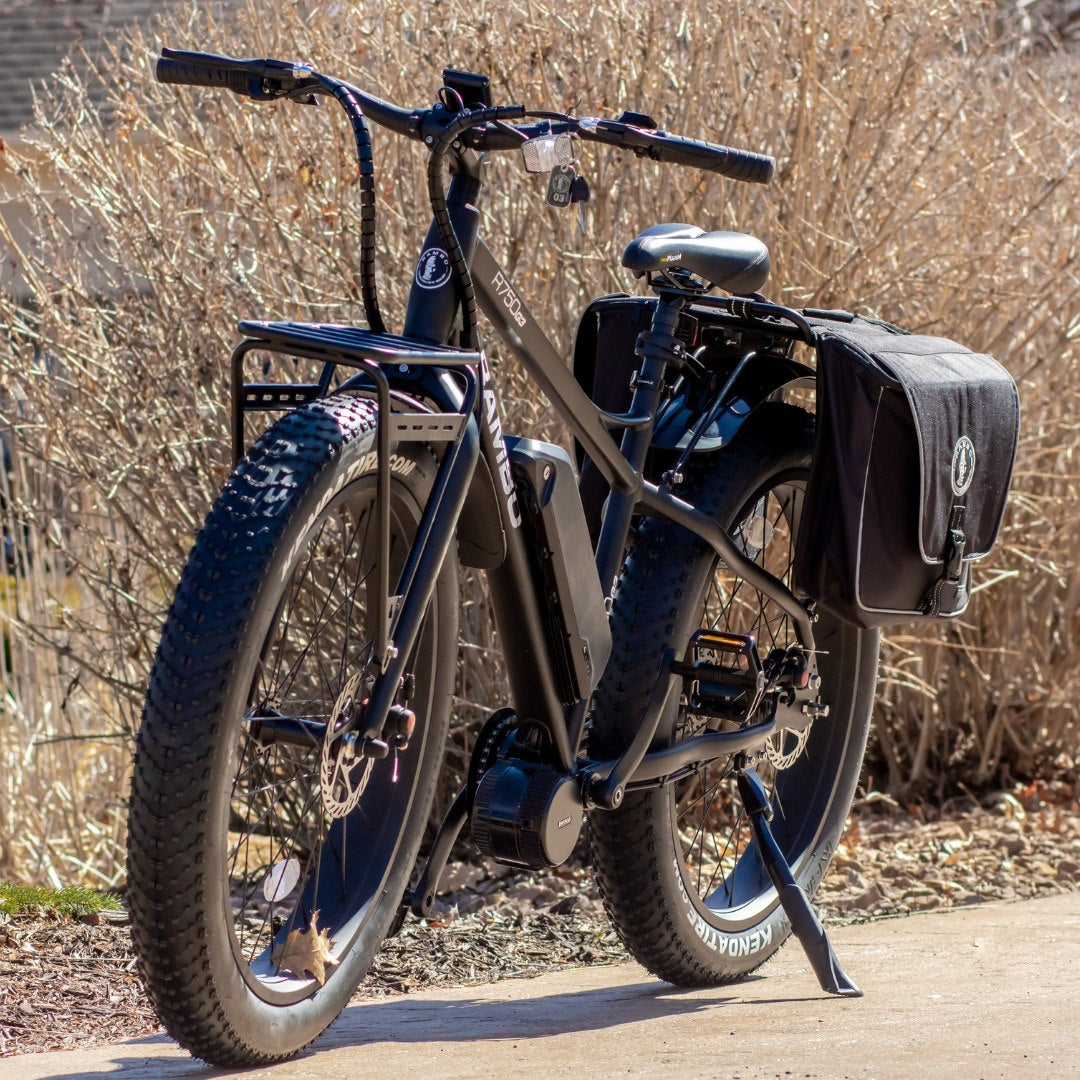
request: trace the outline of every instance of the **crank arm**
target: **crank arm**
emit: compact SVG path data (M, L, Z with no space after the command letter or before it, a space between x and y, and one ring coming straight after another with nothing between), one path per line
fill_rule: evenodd
M616 809L622 804L627 782L639 767L654 736L661 717L673 692L679 684L677 675L672 670L676 654L674 649L669 648L665 651L660 664L658 678L638 728L630 745L623 754L606 773L602 768L592 772L589 783L585 785L584 794L587 805L594 805L604 809Z
M781 905L791 924L793 933L802 945L822 989L828 993L845 997L861 997L863 992L843 970L833 950L823 927L804 892L796 882L790 867L773 834L768 821L771 811L762 781L754 770L744 769L738 773L738 788L767 871L778 893Z
M699 766L715 760L753 749L778 728L777 720L773 719L728 732L708 732L644 754L624 782L626 789L663 785L681 777L685 770L692 771ZM588 778L584 789L591 804L610 809L596 799L596 793L601 790L600 780L608 781L618 767L622 772L623 758L604 761L585 761L579 771L583 779ZM629 750L624 757L630 760Z

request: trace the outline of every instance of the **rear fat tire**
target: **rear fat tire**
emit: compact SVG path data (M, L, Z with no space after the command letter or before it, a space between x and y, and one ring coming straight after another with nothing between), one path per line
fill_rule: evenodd
M676 825L676 797L671 786L653 791L629 793L618 810L590 814L589 835L604 905L623 942L640 963L660 978L681 986L716 985L743 977L770 957L790 934L790 927L752 845L739 854L740 876L730 875L731 900L725 900L722 883L710 896L712 877L701 895ZM692 631L698 627L714 572L733 577L717 565L715 554L689 532L661 518L645 518L637 530L615 595L612 621L614 640L612 658L596 693L589 743L592 758L616 757L626 747L652 690L664 650L671 644L682 656ZM800 886L813 897L835 850L859 779L876 684L879 635L823 616L815 627L822 681L821 699L831 705L830 717L816 721L802 756L775 778L784 790L783 808L800 807L802 820L792 822L779 812L773 824ZM732 446L719 454L698 456L679 494L731 528L771 489L797 492L805 482L813 446L812 416L790 405L770 403L755 413ZM655 746L673 741L686 718L681 709L662 720ZM750 630L735 617L728 628L739 634ZM713 775L698 789L713 791ZM764 656L768 642L758 638Z
M248 746L239 724L267 669L262 660L274 633L291 640L278 621L308 546L322 542L317 527L348 504L366 505L375 475L375 410L366 399L341 395L310 404L284 417L260 438L219 495L193 548L169 614L154 665L137 745L129 827L128 880L133 936L146 989L169 1033L196 1056L223 1067L256 1065L290 1057L322 1032L345 1006L368 967L399 906L426 825L444 748L456 664L457 592L455 552L448 552L417 647L417 732L401 757L403 785L392 788L372 770L372 792L390 791L401 821L378 817L362 801L336 838L306 825L292 834L297 850L310 840L312 849L331 850L325 864L333 869L354 816L364 813L374 832L371 859L386 862L360 874L362 882L376 881L374 896L355 922L349 922L348 899L341 901L332 936L339 961L323 985L258 977L242 955L234 917L236 860L226 863L236 830L237 769L238 744ZM392 516L397 545L416 524L434 477L435 462L427 446L401 447L392 454ZM304 760L288 783L301 777L309 784L299 805L322 807L310 802L311 769ZM258 820L245 835L252 847L278 819L274 809L261 833ZM359 583L350 594L361 619L365 596ZM327 887L313 897L326 909L333 890ZM365 534L356 565L364 567L368 541ZM351 659L353 646L345 629L343 652ZM335 597L336 580L320 594ZM303 808L289 823L309 819ZM328 685L326 701L338 690Z

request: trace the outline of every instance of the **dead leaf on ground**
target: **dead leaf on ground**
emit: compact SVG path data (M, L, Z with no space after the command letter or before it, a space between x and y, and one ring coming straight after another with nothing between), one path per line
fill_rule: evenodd
M296 929L289 933L284 943L275 946L271 954L271 960L280 968L300 977L310 975L321 985L325 984L327 966L335 966L337 962L332 955L330 938L325 930L320 931L317 926L318 911L312 914L308 930Z

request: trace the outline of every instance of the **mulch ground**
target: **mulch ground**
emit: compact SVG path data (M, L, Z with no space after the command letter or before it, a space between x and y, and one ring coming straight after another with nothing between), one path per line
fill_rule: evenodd
M817 902L827 925L995 900L1010 900L1080 889L1080 803L1069 785L1035 783L985 802L955 801L938 808L899 805L882 796L858 803ZM532 975L565 965L608 964L627 958L606 920L596 891L583 867L564 868L536 877L504 872L505 867L461 864L449 872L443 900L428 923L409 922L398 936L386 943L360 993L365 996L396 994L433 986L471 984ZM0 923L0 1056L81 1047L136 1037L161 1031L139 985L126 924L103 916L79 921L46 915L12 917Z

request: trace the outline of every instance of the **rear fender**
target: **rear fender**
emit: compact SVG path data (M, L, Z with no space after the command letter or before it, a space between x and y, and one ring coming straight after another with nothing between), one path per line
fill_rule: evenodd
M740 428L759 406L783 389L812 388L815 384L815 373L811 368L795 360L767 352L748 362L727 392L719 409L714 409L716 398L702 406L702 396L697 388L687 387L663 404L658 414L653 433L652 447L665 450L684 450L696 436L700 426L708 420L711 413L716 413L696 442L693 453L714 451L727 446L735 437Z

